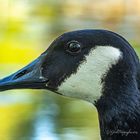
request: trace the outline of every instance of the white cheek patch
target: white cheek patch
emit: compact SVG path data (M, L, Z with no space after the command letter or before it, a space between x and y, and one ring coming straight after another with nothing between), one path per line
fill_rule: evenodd
M83 99L93 103L93 102L97 100L101 97L102 93L102 87L101 80L102 76L106 74L106 73L112 65L117 63L121 56L121 53L119 49L109 46L97 46L95 49L91 50L89 54L86 57L86 61L80 64L79 69L78 67L77 73L72 74L71 76L62 83L58 89L58 92L64 95L65 96Z

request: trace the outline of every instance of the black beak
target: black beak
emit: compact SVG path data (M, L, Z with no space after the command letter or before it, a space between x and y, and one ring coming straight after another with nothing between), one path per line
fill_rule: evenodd
M45 89L46 87L46 83L47 85L48 79L44 77L43 78L42 71L42 64L44 61L46 57L46 54L43 54L34 61L22 69L11 75L7 77L0 80L0 91L3 91L13 89L21 89L25 88L32 89Z

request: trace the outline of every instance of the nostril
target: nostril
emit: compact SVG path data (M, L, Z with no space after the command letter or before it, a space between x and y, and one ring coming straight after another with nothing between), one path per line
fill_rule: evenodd
M29 72L26 70L24 70L20 72L16 75L15 75L13 79L14 79L14 80L19 78L23 76Z

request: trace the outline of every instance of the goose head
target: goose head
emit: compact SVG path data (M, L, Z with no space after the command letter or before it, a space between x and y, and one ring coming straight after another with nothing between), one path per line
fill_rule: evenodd
M136 72L138 60L136 55L134 51L125 39L118 35L112 32L104 30L79 30L65 33L52 42L52 43L45 52L41 54L38 58L28 65L22 69L7 77L0 80L0 91L8 90L13 89L43 89L50 90L58 94L70 97L82 99L93 103L97 101L104 95L105 89L109 89L111 84L113 87L113 83L115 86L123 84L122 82L127 83L123 81L125 75L129 80L133 80L134 77L128 76L130 74L134 76ZM111 79L111 74L114 74ZM117 79L112 79L113 77ZM114 76L119 76L115 77Z

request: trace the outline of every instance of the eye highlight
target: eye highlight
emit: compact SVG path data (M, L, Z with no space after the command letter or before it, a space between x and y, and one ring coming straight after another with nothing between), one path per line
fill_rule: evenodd
M81 46L79 42L77 41L72 41L68 43L67 46L66 51L73 55L75 55L81 52Z

